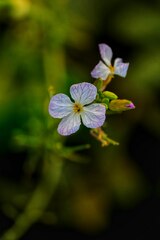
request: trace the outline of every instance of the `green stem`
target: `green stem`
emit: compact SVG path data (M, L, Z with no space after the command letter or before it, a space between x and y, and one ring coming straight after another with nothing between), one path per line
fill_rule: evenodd
M35 190L30 200L23 213L19 215L14 225L6 232L4 234L1 239L2 240L17 240L29 229L32 224L39 220L49 203L55 191L60 179L62 170L62 163L63 163L62 159L58 158L59 157L54 156L54 158L49 161L46 160L47 162L45 167L44 174L41 181Z

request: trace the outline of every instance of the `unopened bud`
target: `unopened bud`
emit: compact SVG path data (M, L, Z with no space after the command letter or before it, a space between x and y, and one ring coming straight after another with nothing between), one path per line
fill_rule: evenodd
M129 110L131 109L134 109L135 107L135 106L130 100L122 99L117 99L115 100L111 100L109 104L109 109L113 111L119 111L117 112Z
M102 103L104 103L108 105L109 105L109 99L107 98L103 98Z
M110 99L117 99L118 97L115 93L108 91L104 91L103 94L104 96Z
M103 98L102 101L102 103L105 107L107 111L109 107L109 99L107 98Z
M107 104L103 102L102 104L105 106L106 110L108 110L108 104Z

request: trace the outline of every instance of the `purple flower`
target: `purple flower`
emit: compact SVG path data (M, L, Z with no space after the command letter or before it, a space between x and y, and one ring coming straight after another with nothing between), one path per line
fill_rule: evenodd
M121 58L116 58L112 67L111 63L112 55L113 55L112 50L109 46L103 43L101 44L99 44L99 48L101 57L103 61L104 62L100 61L99 62L92 71L91 74L92 77L95 78L101 78L102 80L106 80L109 75L118 75L122 77L124 77L126 76L129 64L130 63L123 63Z
M91 103L95 100L97 93L97 88L92 84L86 82L82 82L84 83L75 84L70 87L70 93L72 98L75 102L73 103L67 95L61 93L56 95L51 98L49 105L49 114L54 118L62 118L62 119L58 126L58 130L59 134L64 135L69 135L74 133L79 130L79 128L81 124L81 118L84 125L89 128L96 128L102 126L104 122L106 117L105 114L106 110L104 105L96 103Z

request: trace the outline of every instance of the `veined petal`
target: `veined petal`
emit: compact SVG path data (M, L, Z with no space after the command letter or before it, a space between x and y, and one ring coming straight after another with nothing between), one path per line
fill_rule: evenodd
M114 67L116 67L120 64L122 64L123 60L122 62L122 58L116 58L114 62Z
M83 105L88 104L94 101L96 97L97 92L97 88L92 84L90 83L85 82L81 83L72 85L70 89L70 93L72 97L75 101L76 102L81 103Z
M109 68L101 61L99 61L99 62L92 71L91 74L92 77L95 78L101 78L102 80L106 80L108 76L111 72Z
M96 128L102 126L105 120L106 116L105 117L106 110L105 106L101 104L91 104L91 105L84 107L84 111L81 113L82 121L85 126L89 128Z
M58 126L58 133L65 136L70 135L76 132L79 128L81 123L80 116L81 115L74 113L72 113L62 119Z
M114 74L118 75L122 77L125 77L126 76L129 65L129 63L123 63L121 58L117 58L116 60L115 58L114 66L114 70L115 68L114 73Z
M103 44L99 44L99 48L101 57L104 62L109 66L111 65L111 61L113 53L112 54L112 50L107 44L101 43Z
M69 97L67 95L63 94L57 94L51 98L49 105L49 113L52 117L57 118L62 118L66 116L72 112L73 108L73 104Z

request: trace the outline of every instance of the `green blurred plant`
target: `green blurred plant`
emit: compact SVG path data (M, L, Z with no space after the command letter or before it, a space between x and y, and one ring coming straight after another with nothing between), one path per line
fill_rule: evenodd
M48 102L49 98L46 98L46 88L54 84L55 89L64 88L68 79L66 72L66 67L64 49L66 43L72 34L69 34L71 30L84 39L86 35L82 31L70 26L72 23L68 17L70 13L67 1L34 1L27 1L9 0L5 2L0 1L0 11L5 13L5 15L14 26L6 32L1 40L3 47L1 63L1 85L4 89L3 96L1 96L1 105L5 104L11 105L12 109L16 107L17 102L16 97L22 102L20 113L28 115L22 128L12 129L14 146L19 146L20 148L28 151L28 159L24 165L24 174L31 179L32 186L32 177L39 167L39 160L41 162L39 183L30 189L23 182L19 190L16 186L12 193L12 198L7 190L3 191L2 195L3 199L2 208L7 215L14 219L15 223L9 230L5 232L1 239L19 239L32 224L39 219L49 215L45 214L46 209L60 181L63 163L64 159L69 159L72 161L83 161L85 160L75 153L79 150L88 148L88 145L69 147L64 147L64 139L57 134L56 129L56 121L51 121L48 116ZM6 100L4 97L9 90L11 94ZM50 214L50 219L55 219L54 214ZM8 182L4 182L3 189L7 186ZM77 21L80 26L84 21ZM52 94L51 86L48 94ZM7 70L9 65L9 72Z
M0 42L1 46L0 71L0 89L2 89L0 96L2 145L4 149L12 137L14 142L12 151L27 151L27 158L24 162L22 181L18 184L4 178L0 178L0 190L1 208L6 215L14 221L13 226L3 234L2 239L19 239L29 228L34 222L39 221L49 224L55 224L61 221L85 231L98 231L106 226L109 221L110 211L114 197L121 206L127 207L133 204L145 194L146 187L144 179L136 165L130 160L126 152L124 144L127 140L128 134L133 122L140 118L158 134L159 124L159 111L154 102L152 87L158 85L158 80L159 32L157 28L159 19L157 11L148 8L146 3L139 8L139 2L134 2L134 6L126 4L118 4L118 0L108 2L90 1L76 1L63 0L47 1L39 0L35 1L27 0L23 1L13 0L4 1L0 0L0 20L3 24ZM93 42L93 35L97 36L100 31L106 33L121 44L137 47L137 51L133 51L129 83L123 83L119 91L137 98L142 105L131 118L128 114L126 119L118 117L117 121L113 118L113 128L107 127L109 134L114 134L122 143L116 151L111 148L101 150L100 146L89 137L89 141L92 145L90 156L78 154L78 150L89 149L87 144L74 147L67 147L65 139L57 134L57 121L50 118L47 110L50 97L57 92L62 91L66 92L69 85L80 80L79 73L85 78L84 69L76 65L74 59L71 63L66 49L70 48L77 53L85 52L88 46L96 46ZM117 96L106 90L103 97L104 104L110 105L112 109ZM104 23L109 15L112 20L112 26ZM71 141L84 139L84 135L80 132L79 139L76 137ZM103 136L102 131L92 133L96 136ZM85 168L74 162L87 163ZM86 55L90 60L92 55L89 51ZM138 8L143 14L135 14ZM152 120L148 115L148 108L151 112ZM114 112L107 110L109 115ZM34 174L38 175L35 182ZM145 25L148 18L149 24ZM46 92L49 87L49 94ZM150 61L152 55L153 62Z

